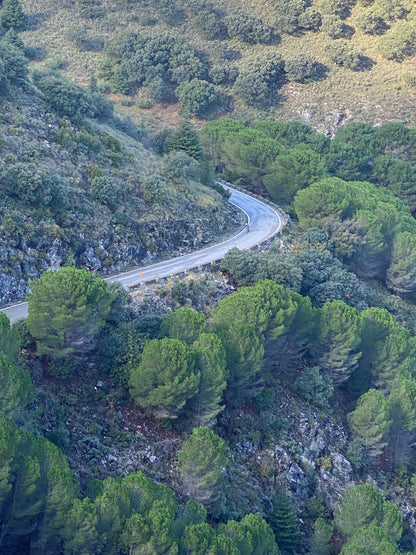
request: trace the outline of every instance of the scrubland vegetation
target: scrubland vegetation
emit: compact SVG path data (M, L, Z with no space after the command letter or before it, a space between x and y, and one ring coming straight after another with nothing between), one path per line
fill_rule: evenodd
M27 296L30 317L13 325L0 312L0 552L46 554L260 554L295 553L388 554L415 553L416 311L416 136L412 109L416 44L415 10L412 1L273 0L256 3L151 0L147 2L90 0L64 2L3 0L0 12L0 153L0 289L2 303ZM267 250L231 251L201 276L180 277L129 292L100 278L111 272L203 245L237 229L241 222L214 181L217 175L276 202L291 215L290 225ZM321 119L334 110L341 114L334 127Z

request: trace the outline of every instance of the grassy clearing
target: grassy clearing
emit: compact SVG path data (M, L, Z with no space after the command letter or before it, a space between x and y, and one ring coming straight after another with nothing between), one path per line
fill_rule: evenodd
M369 71L356 72L338 67L328 61L323 48L332 41L325 33L307 33L298 37L283 35L280 44L275 46L247 45L235 39L226 41L206 41L198 34L189 19L178 27L169 27L159 20L154 26L143 26L141 23L144 11L157 15L155 11L138 2L128 4L123 0L118 1L102 0L105 16L98 19L82 19L77 2L66 0L57 3L50 0L21 0L24 11L37 23L23 33L24 42L44 49L47 59L59 57L66 63L61 73L81 84L88 84L92 75L96 75L105 56L104 51L80 51L69 38L68 31L82 27L86 36L92 40L108 41L123 31L132 30L154 34L165 31L182 35L195 47L208 53L211 60L215 60L220 46L240 51L242 57L236 64L241 65L247 57L266 49L277 50L285 60L303 53L312 54L320 62L328 66L329 71L326 79L310 84L287 83L281 91L282 102L270 111L261 113L235 101L230 116L267 117L284 120L299 119L321 130L326 130L331 114L342 113L345 121L358 120L376 124L391 120L397 120L409 125L416 125L416 88L408 85L410 78L416 78L416 58L410 58L401 63L384 59L379 53L377 47L378 37L366 35L357 29L351 40L351 45L373 60L374 64ZM179 104L165 106L155 105L145 109L139 108L135 97L130 100L130 106L125 106L122 98L117 99L121 111L128 114L134 122L141 123L150 132L176 125L180 118L177 112ZM219 6L228 13L246 12L261 18L269 24L274 24L273 6L268 1L226 0ZM356 16L356 7L346 23L353 26ZM38 65L47 67L44 59Z

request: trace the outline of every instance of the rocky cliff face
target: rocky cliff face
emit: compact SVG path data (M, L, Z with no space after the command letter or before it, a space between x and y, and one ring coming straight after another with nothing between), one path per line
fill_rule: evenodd
M38 278L47 269L58 269L63 264L74 263L78 266L87 268L103 277L125 270L133 266L143 265L159 258L178 255L200 248L226 235L231 235L241 224L241 216L233 206L224 203L222 207L211 214L198 210L189 213L187 218L176 220L162 220L133 225L128 235L112 228L103 230L100 236L88 236L80 233L76 239L78 250L74 258L72 244L61 238L52 239L47 235L39 238L36 248L30 247L25 240L0 243L0 304L5 304L23 299L28 289L30 280Z
M182 151L174 151L161 158L152 150L151 143L145 132L116 118L105 123L94 120L84 120L76 124L51 112L40 97L29 90L17 92L17 97L4 100L0 129L0 305L23 299L29 282L48 269L57 269L62 265L76 265L105 276L133 266L144 264L158 257L166 257L200 247L226 234L230 235L238 225L238 214L217 191L200 183L200 167L197 161Z

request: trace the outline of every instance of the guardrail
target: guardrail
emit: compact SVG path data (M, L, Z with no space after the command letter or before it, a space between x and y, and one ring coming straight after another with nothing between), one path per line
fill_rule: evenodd
M290 224L290 216L283 211L279 206L255 193L246 190L222 179L218 179L216 183L222 186L224 186L242 193L254 198L269 206L277 213L280 218L283 227ZM213 264L217 264L221 262L222 258L216 258L207 262L202 265L188 268L185 270L174 272L161 278L153 279L148 280L144 279L139 283L135 285L129 286L129 289L139 288L142 284L160 283L160 281L170 277L177 276L182 274L185 276L192 272L198 273L199 272ZM265 240L255 245L247 250L256 251L263 247L265 247L277 236L281 234L281 228L271 235Z
M271 201L257 194L247 190L234 184L228 182L222 179L218 179L216 182L217 184L228 187L242 193L254 198L273 208L279 215L281 219L283 225L289 225L290 221L290 216L283 211L280 207Z

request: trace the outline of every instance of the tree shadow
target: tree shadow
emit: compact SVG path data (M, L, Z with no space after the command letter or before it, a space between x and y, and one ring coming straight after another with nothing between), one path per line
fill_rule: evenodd
M372 69L372 68L376 63L374 60L367 56L361 54L359 57L359 63L357 69L357 71L368 71Z
M27 58L32 61L41 61L45 59L47 55L47 52L43 47L37 46L26 45L24 51L26 58Z
M351 26L345 23L343 27L342 38L351 39L352 37L355 33L355 29Z
M281 45L282 40L280 34L276 33L278 32L273 31L272 35L271 35L270 39L267 43L268 45L277 46Z
M26 18L26 23L25 30L29 31L33 31L37 30L41 28L44 22L50 19L50 14L45 12L39 12L39 13L27 15Z

